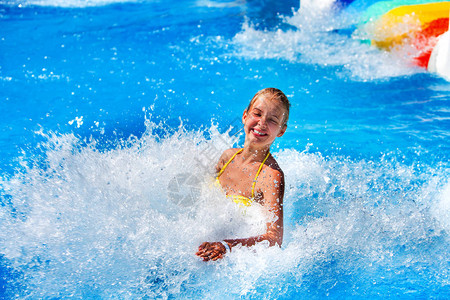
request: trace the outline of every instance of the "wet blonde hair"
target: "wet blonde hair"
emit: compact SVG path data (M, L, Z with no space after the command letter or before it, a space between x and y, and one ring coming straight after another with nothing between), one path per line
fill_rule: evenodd
M269 101L278 100L282 104L285 109L286 113L285 114L283 125L286 125L288 120L289 116L290 103L286 95L280 90L276 88L266 88L259 91L254 95L247 108L247 113L251 108L254 102L261 96L269 95L270 96Z

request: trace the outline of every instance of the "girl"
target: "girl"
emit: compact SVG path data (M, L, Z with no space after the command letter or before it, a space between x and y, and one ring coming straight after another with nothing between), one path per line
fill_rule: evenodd
M283 237L283 211L284 177L283 173L276 161L270 153L270 147L276 138L282 136L286 130L290 104L284 93L280 90L273 88L266 88L255 94L248 107L243 113L242 120L244 126L245 138L244 147L240 149L233 148L227 150L222 154L216 167L218 173L217 179L228 197L241 206L249 206L254 202L258 203L275 217L266 224L267 228L266 233L256 236L237 239L229 239L219 242L205 242L200 245L196 255L207 261L223 258L225 253L237 245L252 246L261 241L268 241L270 246L281 245Z

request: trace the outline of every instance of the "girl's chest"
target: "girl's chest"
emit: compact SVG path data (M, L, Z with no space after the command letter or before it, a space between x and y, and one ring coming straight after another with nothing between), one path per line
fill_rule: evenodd
M241 195L250 198L252 195L252 188L255 178L257 172L257 168L252 166L239 166L235 164L230 164L224 172L219 178L221 185L225 191L227 195ZM256 189L255 192L256 195Z

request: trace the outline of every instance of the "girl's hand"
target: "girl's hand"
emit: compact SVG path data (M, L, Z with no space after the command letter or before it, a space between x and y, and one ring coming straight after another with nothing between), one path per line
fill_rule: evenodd
M200 257L205 261L213 260L214 261L223 258L226 252L226 248L225 247L222 243L218 242L203 242L199 247L199 251L195 254Z

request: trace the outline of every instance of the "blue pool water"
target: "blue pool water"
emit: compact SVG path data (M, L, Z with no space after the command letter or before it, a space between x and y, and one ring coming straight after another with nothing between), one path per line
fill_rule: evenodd
M411 66L401 55L382 52L351 37L359 15L374 1L345 1L341 8L325 6L326 1L185 0L181 1L59 0L0 1L0 298L208 298L219 297L267 299L311 298L448 298L450 294L450 179L449 174L450 82ZM281 249L260 245L251 249L236 249L221 262L205 263L193 255L201 241L223 239L241 228L228 220L241 218L223 198L208 187L212 167L223 149L242 142L239 119L250 98L259 89L270 86L281 88L293 103L287 133L273 144L272 151L286 174L285 206L285 240Z

